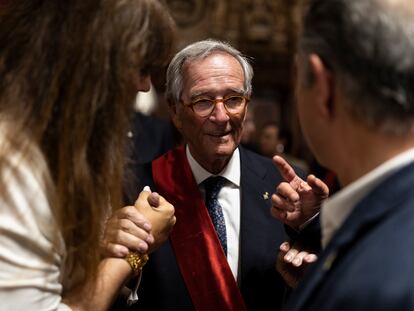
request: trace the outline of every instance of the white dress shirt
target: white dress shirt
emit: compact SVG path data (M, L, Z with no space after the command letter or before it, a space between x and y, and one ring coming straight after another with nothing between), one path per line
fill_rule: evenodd
M240 220L240 181L241 169L239 149L236 149L226 167L216 176L223 176L227 181L218 194L218 200L223 209L223 212L226 226L227 244L227 260L235 279L237 280L238 271L239 253ZM205 192L204 188L201 184L204 180L213 175L213 174L204 169L192 156L187 145L186 148L186 153L189 164L196 181L204 198Z
M321 209L322 246L325 248L335 233L343 223L358 203L375 187L393 173L414 161L414 147L396 156L380 165L373 170L356 180L324 202Z

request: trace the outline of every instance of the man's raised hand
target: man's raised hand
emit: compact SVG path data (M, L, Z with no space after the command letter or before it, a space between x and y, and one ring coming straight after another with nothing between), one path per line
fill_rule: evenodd
M299 229L301 225L310 219L319 212L322 201L328 197L329 193L329 188L324 182L313 175L309 175L306 181L300 178L286 160L279 156L274 156L273 161L280 173L282 177L285 181L279 184L276 189L276 193L272 195L272 205L271 212L272 216L295 229Z

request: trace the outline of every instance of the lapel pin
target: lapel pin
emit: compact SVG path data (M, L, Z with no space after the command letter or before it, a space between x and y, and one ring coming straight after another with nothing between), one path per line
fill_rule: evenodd
M270 199L269 198L269 193L267 192L266 191L263 195L263 199L266 200Z
M322 270L325 271L326 271L330 270L336 258L337 255L338 254L334 251L330 253L326 259L323 264Z

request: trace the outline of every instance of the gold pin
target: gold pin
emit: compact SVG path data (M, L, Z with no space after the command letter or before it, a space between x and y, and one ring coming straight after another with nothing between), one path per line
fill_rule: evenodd
M336 252L331 252L326 259L323 265L322 269L325 271L326 271L330 270L336 258L337 254Z
M263 195L263 199L266 200L270 199L269 198L269 193L267 192L266 191Z

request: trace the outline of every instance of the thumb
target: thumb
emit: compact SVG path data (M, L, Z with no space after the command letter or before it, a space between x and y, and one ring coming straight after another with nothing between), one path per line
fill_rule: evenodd
M309 175L307 179L307 182L310 187L311 187L313 192L317 195L323 198L327 198L329 195L329 189L327 185L320 179L318 178L314 175Z
M140 193L137 199L134 204L135 208L137 208L139 211L142 207L143 208L148 204L144 204L148 201L148 197L152 194L150 188L147 186L146 185Z
M160 195L158 193L154 192L152 192L148 197L148 202L151 206L156 208L160 206Z

